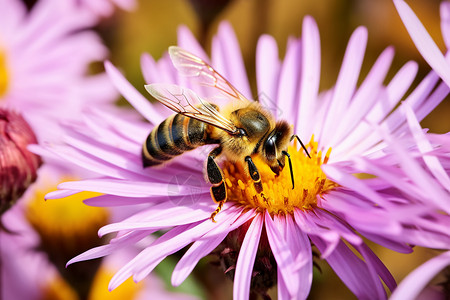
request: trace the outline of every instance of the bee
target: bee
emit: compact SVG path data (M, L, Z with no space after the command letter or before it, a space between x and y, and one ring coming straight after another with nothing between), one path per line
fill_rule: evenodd
M212 185L210 190L213 200L218 204L217 208L211 215L212 221L220 211L227 198L227 193L223 173L221 169L215 160L219 155L223 155L229 160L233 162L241 161L247 163L249 175L253 181L255 189L258 193L263 195L263 188L260 175L251 157L258 154L277 176L284 167L286 158L288 158L292 183L294 189L294 176L290 156L287 151L289 144L296 137L306 153L310 157L308 152L298 136L294 134L292 129L286 120L275 121L274 117L256 101L251 101L246 98L229 82L202 59L181 48L173 46L168 49L172 62L177 70L183 75L196 78L200 84L212 87L222 94L230 102L221 107L207 101L189 89L170 84L155 84L145 85L146 90L158 101L177 113L169 117L152 130L143 145L142 156L144 168L159 165L185 152L207 144L219 145L209 153L206 164L207 177Z

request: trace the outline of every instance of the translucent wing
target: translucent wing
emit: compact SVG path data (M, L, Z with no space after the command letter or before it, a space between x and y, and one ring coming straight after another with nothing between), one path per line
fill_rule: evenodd
M175 67L182 75L190 77L195 77L199 80L200 84L213 87L217 89L227 96L243 101L250 101L240 93L235 87L216 71L207 63L205 61L180 47L172 46L169 48L169 52L172 62Z
M204 100L191 90L170 84L151 84L149 85L145 85L146 90L155 98L160 102L177 113L199 120L224 130L233 134L237 132L236 126L229 120L221 115L214 106Z

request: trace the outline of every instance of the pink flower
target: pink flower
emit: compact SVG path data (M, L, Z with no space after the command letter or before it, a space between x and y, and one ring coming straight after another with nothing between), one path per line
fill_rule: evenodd
M146 205L140 212L120 222L107 225L100 229L99 235L118 233L108 245L94 248L72 259L69 263L105 256L139 241L157 230L166 231L161 237L145 245L143 250L120 269L110 282L110 289L114 289L131 276L137 281L144 279L164 258L191 244L172 272L172 285L179 285L190 273L200 259L216 249L227 274L234 278L234 299L248 299L251 292L264 294L277 276L279 299L306 299L312 286L313 244L342 280L358 298L386 298L383 281L391 291L397 285L388 270L364 242L362 236L390 249L404 253L412 252L411 244L439 248L449 244L450 238L442 223L448 221L448 215L441 215L434 207L425 211L423 205L404 195L399 188L403 178L391 178L381 170L400 174L398 157L388 151L389 139L401 139L409 151L406 155L416 157L420 155L403 111L395 108L401 99L409 105L418 121L422 119L448 95L448 87L439 83L436 74L430 73L410 95L404 98L416 74L417 66L413 61L404 65L387 85L383 84L393 57L393 48L384 50L359 88L357 84L367 41L367 30L360 26L351 36L336 84L331 90L319 93L320 69L320 40L317 26L312 18L305 17L302 38L289 40L284 60L280 61L275 40L267 35L260 37L257 49L256 76L260 103L278 119L288 120L303 141L310 141L306 146L312 158L307 158L302 149L290 146L296 188L292 189L288 167L277 177L258 164L267 198L253 191L253 183L239 162L231 163L225 160L221 165L225 175L229 198L213 223L209 217L216 207L211 198L208 184L204 182L202 165L210 149L198 148L175 158L165 166L143 169L141 154L143 144L150 131L173 112L158 105L153 105L130 85L115 67L107 62L105 66L113 82L123 95L151 124L127 120L94 108L84 116L86 121L67 125L65 145L50 145L32 150L42 155L60 157L98 174L95 178L62 183L57 187L61 190L46 195L50 199L87 190L105 194L85 201L88 205L101 206ZM222 23L212 45L211 61L188 30L182 26L179 32L179 46L206 60L248 98L252 95L236 38L228 23ZM147 83L173 83L196 90L201 96L212 96L210 89L195 86L187 78L179 76L167 55L156 63L148 54L142 57L142 69ZM410 182L413 191L420 191L420 186ZM429 220L439 220L434 226Z
M56 121L63 120L77 119L81 111L86 105L110 103L116 99L117 93L104 73L93 75L88 75L88 67L92 62L105 59L108 50L102 45L99 37L92 31L86 29L94 23L92 17L88 14L76 9L69 1L47 0L38 1L31 11L27 12L26 8L20 0L3 0L0 5L0 104L19 111L30 124L39 140L56 139L59 131Z

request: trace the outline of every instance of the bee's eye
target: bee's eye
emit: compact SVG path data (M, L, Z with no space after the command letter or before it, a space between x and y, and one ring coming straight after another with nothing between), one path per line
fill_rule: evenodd
M238 136L240 137L247 136L247 132L242 128L239 128L238 131L239 131Z
M274 135L271 135L266 141L264 145L264 150L267 158L271 160L276 158L276 147L275 143L276 139Z

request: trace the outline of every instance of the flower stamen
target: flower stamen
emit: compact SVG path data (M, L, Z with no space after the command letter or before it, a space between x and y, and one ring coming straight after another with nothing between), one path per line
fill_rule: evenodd
M331 152L331 148L328 149L325 155L318 148L318 143L314 141L314 135L306 146L311 157L310 159L304 152L302 148L298 149L297 140L288 150L291 157L294 176L295 189L292 189L291 173L288 167L283 168L282 172L278 176L273 173L269 166L262 161L258 156L252 158L260 173L263 189L263 193L258 193L254 187L253 181L248 175L244 164L237 163L225 162L223 168L225 179L227 185L228 201L234 201L249 208L255 208L261 211L268 210L270 214L293 214L294 208L303 209L311 209L317 205L318 198L338 185L325 177L325 173L321 170L321 165L328 162Z

